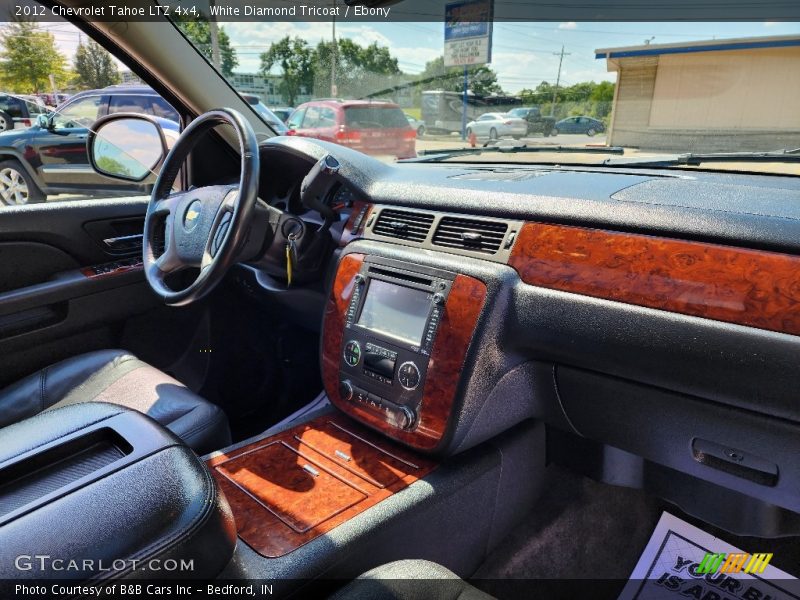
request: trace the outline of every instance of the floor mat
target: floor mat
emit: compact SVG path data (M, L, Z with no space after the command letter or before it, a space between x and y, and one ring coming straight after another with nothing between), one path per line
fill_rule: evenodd
M758 548L747 548L751 553L665 512L661 517L622 593L619 600L671 600L681 598L694 598L706 600L718 600L735 598L785 600L800 600L800 582L791 575L769 564L774 555L770 543Z
M568 587L556 586L545 595L518 595L526 586L503 586L496 583L515 579L542 582L572 582L577 585L572 589L585 591L587 580L605 581L609 584L599 593L591 593L590 598L617 598L635 567L662 513L666 511L740 548L751 549L767 548L775 554L771 564L790 573L797 571L800 564L800 540L796 538L769 539L735 536L704 523L682 512L676 507L641 490L610 485L589 479L557 465L550 465L547 470L542 496L530 512L519 524L490 554L470 580L478 586L502 599L522 597L555 599L579 597ZM752 600L767 600L768 596L753 596ZM712 595L706 600L723 600Z
M641 491L603 484L574 474L561 467L551 465L546 475L543 495L532 512L495 550L473 576L477 579L566 579L578 577L588 579L628 579L662 512L660 503Z

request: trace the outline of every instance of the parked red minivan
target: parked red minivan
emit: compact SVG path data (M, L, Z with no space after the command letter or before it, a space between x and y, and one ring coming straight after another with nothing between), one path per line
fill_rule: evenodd
M399 158L412 158L416 156L416 131L411 127L399 106L393 103L356 100L315 100L300 105L292 114L287 122L289 129L288 135L306 136L340 144L371 155L387 155Z

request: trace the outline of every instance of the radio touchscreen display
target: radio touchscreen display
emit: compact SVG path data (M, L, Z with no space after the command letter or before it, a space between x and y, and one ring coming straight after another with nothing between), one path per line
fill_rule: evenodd
M389 335L415 345L420 345L431 306L429 292L398 285L377 279L371 279L359 319L358 324L373 331Z

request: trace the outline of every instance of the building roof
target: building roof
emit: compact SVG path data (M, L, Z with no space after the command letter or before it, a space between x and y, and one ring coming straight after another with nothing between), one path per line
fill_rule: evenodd
M649 44L633 46L595 49L595 59L607 59L646 56L654 56L666 54L676 54L721 51L800 46L800 35L793 35L756 37L706 40L664 44Z

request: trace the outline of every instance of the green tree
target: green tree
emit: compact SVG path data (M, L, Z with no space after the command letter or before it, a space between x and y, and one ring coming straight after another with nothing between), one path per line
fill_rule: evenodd
M614 83L605 81L599 83L591 82L581 82L568 86L559 86L556 96L556 104L554 115L558 118L577 115L586 115L601 119L606 120L610 113L614 94ZM520 94L523 104L538 106L548 115L554 96L555 86L546 81L542 81L533 89L523 89Z
M266 77L275 65L280 67L282 78L279 86L279 90L285 100L289 105L294 106L297 98L305 90L311 90L314 82L314 52L305 40L299 37L291 38L287 36L278 42L271 44L270 48L260 56L260 71Z
M87 44L79 43L74 60L74 68L77 78L77 86L86 89L96 89L119 83L121 78L111 54L91 39Z
M420 90L438 90L463 92L463 80L464 68L459 66L451 67L444 67L444 57L439 57L427 62L423 71L419 76ZM468 90L478 95L503 94L503 90L497 81L497 74L487 65L472 66L467 68L468 82Z
M211 26L205 17L199 17L195 19L176 18L177 25L198 50L211 62L213 57L211 35ZM234 69L239 65L236 50L232 47L230 38L223 26L218 28L218 42L221 62L220 69L223 75L227 77L232 76Z
M36 93L50 88L49 75L53 75L59 87L64 84L69 76L66 58L57 50L54 35L40 29L36 23L29 21L15 21L7 24L0 34L0 82L5 90L18 93Z
M367 46L362 46L350 39L340 37L337 41L336 64L336 81L339 95L345 97L353 97L357 98L367 96L376 91L390 86L396 77L402 74L396 58L392 56L388 48L380 46L374 42ZM317 95L327 95L330 85L333 45L333 41L321 41L315 49L313 58L314 72L314 85Z

